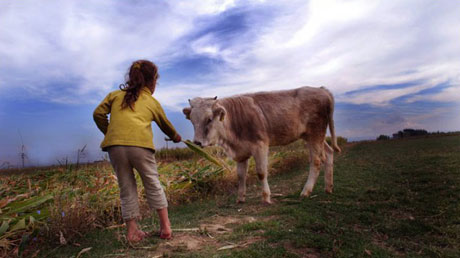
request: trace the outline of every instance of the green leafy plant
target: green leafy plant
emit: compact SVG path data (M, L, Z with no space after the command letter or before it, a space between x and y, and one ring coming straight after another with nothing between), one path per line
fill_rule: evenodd
M193 143L189 140L183 141L184 144L186 144L186 146L199 155L209 161L229 171L231 171L231 169L222 161L218 158L214 156L207 152L203 149L197 145Z

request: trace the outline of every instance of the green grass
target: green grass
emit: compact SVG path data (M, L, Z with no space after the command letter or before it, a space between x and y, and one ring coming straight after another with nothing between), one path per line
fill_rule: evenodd
M297 205L282 205L270 211L279 216L281 226L266 233L267 241L276 242L282 239L292 242L296 248L314 247L321 255L332 256L364 256L366 250L377 256L392 256L400 254L411 256L447 256L458 257L460 244L460 207L458 201L460 194L459 186L460 180L460 136L439 138L435 137L425 139L362 143L358 144L347 150L336 162L335 193L329 196L317 190L324 185L318 184L315 193L317 198L304 200ZM296 199L297 192L289 198Z
M255 220L226 225L234 231L224 234L214 234L212 240L202 232L176 232L175 237L191 236L206 239L213 242L203 242L200 249L189 250L182 246L172 246L169 250L171 257L301 257L309 255L313 257L390 257L398 256L417 257L460 257L460 135L411 139L356 143L344 148L343 153L335 156L334 194L325 194L322 173L314 190L312 198L302 199L298 197L308 175L306 160L299 156L300 152L278 149L271 159L290 160L290 163L280 163L287 170L268 178L273 193L282 195L275 198L276 203L268 207L260 203L260 184L254 180L249 182L247 204L235 204L235 188L233 194L219 195L190 203L171 207L170 216L174 228L193 228L212 221L217 217L235 217L250 216ZM123 239L124 228L111 229L96 229L64 246L53 243L45 243L41 248L38 257L75 257L84 248L93 247L80 257L143 257L157 255L155 249L167 243L154 237L142 242L137 248L129 247ZM153 216L140 222L143 228L151 231L158 228L158 222ZM217 249L230 244L242 246L219 251Z

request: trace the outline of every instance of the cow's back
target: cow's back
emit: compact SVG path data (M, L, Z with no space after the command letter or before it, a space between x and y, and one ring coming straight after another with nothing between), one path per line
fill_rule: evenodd
M266 126L266 133L270 140L270 145L283 145L294 141L302 137L306 137L310 134L314 134L326 130L327 124L328 112L331 105L332 97L325 89L310 87L302 87L297 89L269 92L260 92L247 95L253 98L254 102L260 109L263 114Z
M227 111L228 115L227 126L228 130L232 132L237 140L249 142L268 141L270 145L283 145L288 144L300 138L319 132L325 132L327 125L328 112L331 105L332 97L328 91L322 88L306 87L297 88L297 89L246 94L229 97L218 100L218 103L222 105Z

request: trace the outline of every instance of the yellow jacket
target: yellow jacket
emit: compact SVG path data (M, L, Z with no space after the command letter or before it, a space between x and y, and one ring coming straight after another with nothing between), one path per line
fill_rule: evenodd
M95 122L98 128L104 133L105 137L101 144L102 150L106 151L107 147L115 145L135 146L147 148L154 150L151 122L155 121L161 130L172 139L176 138L177 134L174 128L167 118L160 104L152 95L149 89L145 87L140 90L138 99L134 104L134 111L129 107L122 109L121 106L125 95L125 91L117 90L109 93L94 111L93 116ZM110 124L107 116L110 113Z

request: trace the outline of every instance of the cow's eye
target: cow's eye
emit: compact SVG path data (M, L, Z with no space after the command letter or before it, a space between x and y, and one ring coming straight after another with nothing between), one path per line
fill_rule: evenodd
M212 119L210 118L207 119L207 124L210 124L212 121Z

